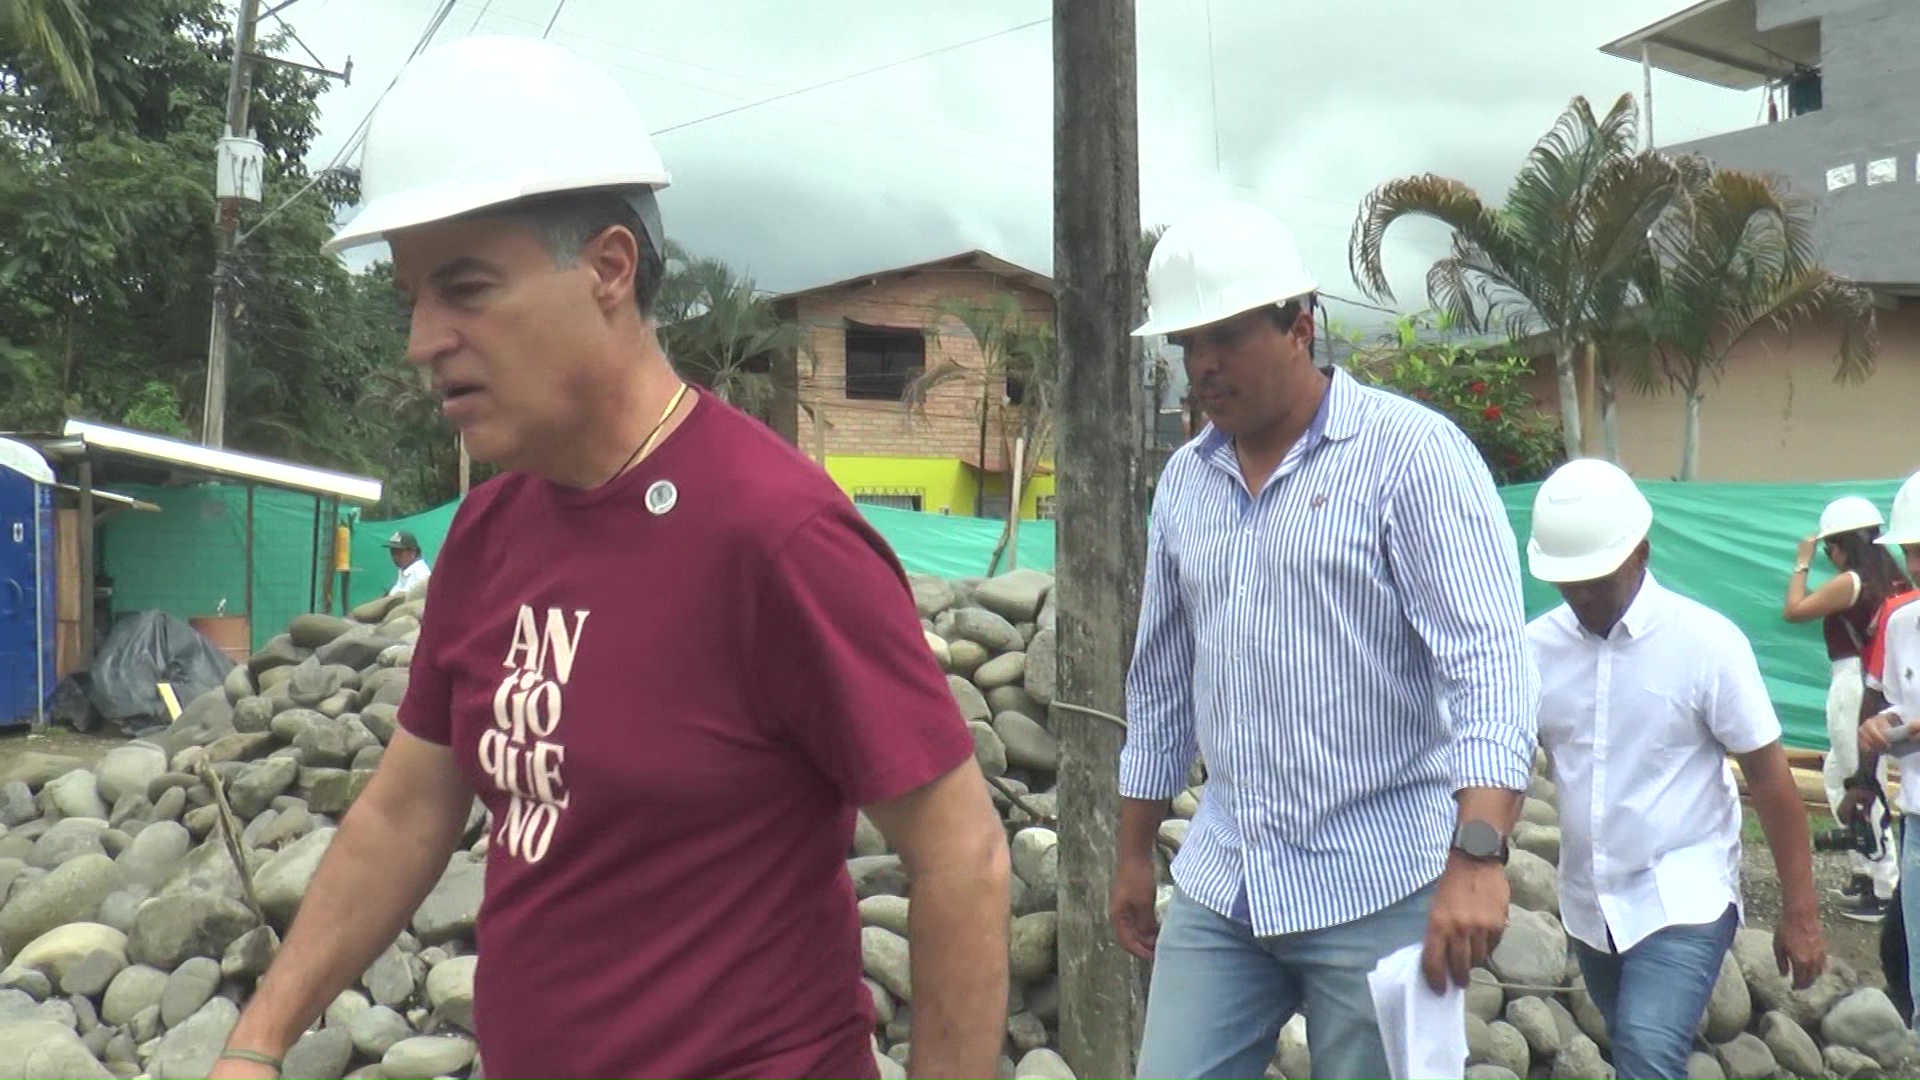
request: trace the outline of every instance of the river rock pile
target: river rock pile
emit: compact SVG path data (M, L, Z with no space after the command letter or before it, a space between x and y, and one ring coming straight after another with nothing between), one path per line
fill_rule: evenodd
M0 1076L203 1077L280 942L343 814L366 784L393 732L426 597L422 594L367 603L346 617L303 615L159 735L114 748L96 763L27 752L0 771ZM1029 570L985 580L912 580L927 639L967 720L1008 829L1013 857L1010 996L1001 1077L1072 1078L1058 1051L1056 774L1061 754L1048 719L1057 675L1052 578ZM484 1072L472 1035L474 928L481 898L489 820L476 801L460 850L402 934L289 1053L285 1077L480 1077ZM1585 993L1554 910L1559 835L1552 784L1537 778L1510 866L1514 924L1468 998L1472 1077L1610 1077L1605 1028ZM1695 1077L1908 1076L1914 1045L1888 999L1840 965L1809 991L1794 993L1774 970L1768 933L1744 929L1715 990L1693 1066ZM884 1076L903 1077L913 1035L908 886L898 857L862 815L847 865L859 897L866 978L878 1015L873 1047ZM1285 1027L1269 1075L1300 1080L1312 1074L1303 1021ZM1177 848L1200 802L1197 786L1177 798L1161 839ZM223 837L224 799L252 878L251 896Z

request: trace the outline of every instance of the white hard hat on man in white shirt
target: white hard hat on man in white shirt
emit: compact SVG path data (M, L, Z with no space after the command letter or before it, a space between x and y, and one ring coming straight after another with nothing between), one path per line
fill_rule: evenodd
M1891 513L1884 532L1878 539L1879 543L1892 547L1906 547L1912 545L1920 545L1920 473L1915 473L1906 480L1897 492L1893 501Z
M1627 473L1607 461L1585 458L1568 461L1547 478L1536 493L1531 534L1527 548L1530 573L1539 580L1557 584L1583 582L1605 577L1621 567L1647 536L1652 522L1652 507Z

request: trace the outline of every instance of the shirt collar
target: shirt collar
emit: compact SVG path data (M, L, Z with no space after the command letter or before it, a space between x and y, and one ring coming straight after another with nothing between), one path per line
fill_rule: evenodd
M1345 370L1336 366L1330 369L1329 387L1308 427L1299 439L1299 452L1311 451L1323 439L1342 441L1359 433L1365 405L1360 384ZM1230 445L1230 437L1210 423L1202 434L1197 449L1202 456L1210 456Z
M1640 639L1657 626L1670 594L1658 582L1650 569L1645 571L1642 583L1633 600L1615 625L1615 630L1622 631L1627 639ZM1590 640L1599 640L1579 620L1569 607L1565 607L1565 615L1575 636Z

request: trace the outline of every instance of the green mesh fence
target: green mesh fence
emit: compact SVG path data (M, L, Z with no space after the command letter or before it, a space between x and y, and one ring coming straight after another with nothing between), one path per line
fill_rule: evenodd
M122 511L100 529L100 567L113 581L112 609L116 614L158 609L182 619L218 613L223 603L226 615L247 613L247 488L238 485L208 484L185 487L115 485L111 490L159 505L160 512ZM281 631L292 618L318 605L320 594L312 570L328 558L333 526L325 499L317 510L320 523L317 554L315 544L316 505L312 497L270 488L255 488L251 635L256 648Z
M1899 480L1790 485L1647 482L1642 485L1655 509L1652 569L1667 586L1702 601L1733 618L1751 639L1792 747L1825 748L1824 702L1829 671L1818 624L1789 625L1779 617L1796 543L1812 531L1822 506L1841 494L1861 494L1887 508ZM243 609L244 488L211 485L193 488L126 490L163 506L162 514L123 514L105 527L105 568L115 578L117 612L156 607L182 617L211 613L223 597L231 613ZM261 643L307 606L314 503L306 497L258 489L255 510L255 641ZM999 522L863 506L860 510L893 547L908 571L951 577L983 575L1002 528ZM381 543L397 528L414 532L430 561L436 558L457 504L449 504L408 518L354 523L349 604L383 595L397 573ZM1052 521L1021 522L1018 549L1020 566L1051 571L1055 560L1055 530ZM1525 544L1536 485L1520 485L1502 491L1517 538ZM1531 617L1559 602L1552 588L1527 579L1526 602ZM1832 569L1818 563L1812 584L1816 587ZM322 534L319 557L324 559L330 541Z

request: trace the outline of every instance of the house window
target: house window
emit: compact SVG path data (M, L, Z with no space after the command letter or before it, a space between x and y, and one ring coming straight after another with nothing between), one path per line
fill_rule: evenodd
M904 398L907 386L924 371L926 345L924 332L850 325L845 334L846 379L846 398L854 400L899 401Z
M923 509L924 489L858 487L852 491L852 500L856 503L918 512Z
M1043 495L1035 497L1036 520L1055 520L1055 495Z

